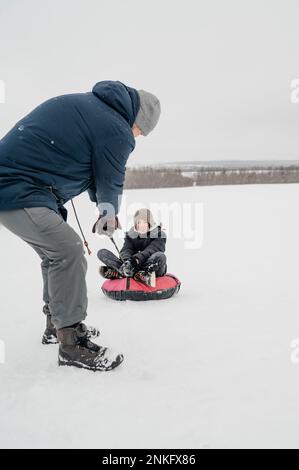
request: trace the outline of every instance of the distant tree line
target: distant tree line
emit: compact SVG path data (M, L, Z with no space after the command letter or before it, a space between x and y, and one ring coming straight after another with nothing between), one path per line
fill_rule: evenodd
M182 187L208 185L243 184L295 183L299 182L299 168L295 165L291 165L287 167L283 165L278 165L274 167L258 166L250 166L250 168L236 168L210 167L206 166L202 168L195 167L187 170L183 168L154 167L148 166L136 168L128 168L126 173L125 188L129 189L175 187Z

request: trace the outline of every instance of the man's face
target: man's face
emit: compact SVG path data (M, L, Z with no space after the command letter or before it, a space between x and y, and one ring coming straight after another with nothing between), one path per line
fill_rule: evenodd
M141 233L145 233L149 230L149 226L147 222L147 221L140 219L139 221L138 219L137 226L137 231Z

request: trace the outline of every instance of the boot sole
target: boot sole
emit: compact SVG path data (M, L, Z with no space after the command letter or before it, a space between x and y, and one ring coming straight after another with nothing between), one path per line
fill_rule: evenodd
M79 368L81 368L95 372L99 371L100 372L111 371L122 363L124 359L123 355L121 355L117 356L116 360L108 367L104 366L102 368L98 367L92 367L82 363L78 361L72 361L64 359L59 355L58 358L58 366L71 366Z

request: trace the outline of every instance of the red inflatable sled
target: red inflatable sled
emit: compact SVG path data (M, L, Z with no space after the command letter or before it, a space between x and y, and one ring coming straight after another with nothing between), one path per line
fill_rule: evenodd
M103 283L102 288L103 293L108 297L113 299L122 301L125 300L129 300L140 301L165 299L170 298L180 290L181 282L173 275L168 273L163 276L156 278L156 287L151 287L146 285L131 278L116 279L112 280L107 280Z

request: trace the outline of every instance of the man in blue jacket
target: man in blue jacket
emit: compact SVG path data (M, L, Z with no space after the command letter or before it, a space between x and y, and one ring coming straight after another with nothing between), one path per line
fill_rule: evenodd
M30 245L40 257L44 284L43 299L45 303L43 310L47 317L47 327L43 337L43 343L59 342L59 364L75 366L93 370L111 370L122 362L124 357L90 341L94 332L81 323L87 316L86 260L83 245L79 235L66 223L67 215L64 203L87 190L91 200L96 203L99 210L99 217L93 229L97 233L111 235L119 225L117 216L120 206L127 160L135 145L135 138L139 135L148 135L154 128L159 120L161 109L159 100L151 93L129 87L119 81L106 80L96 83L91 92L62 95L48 100L40 105L18 122L0 141L0 223Z

